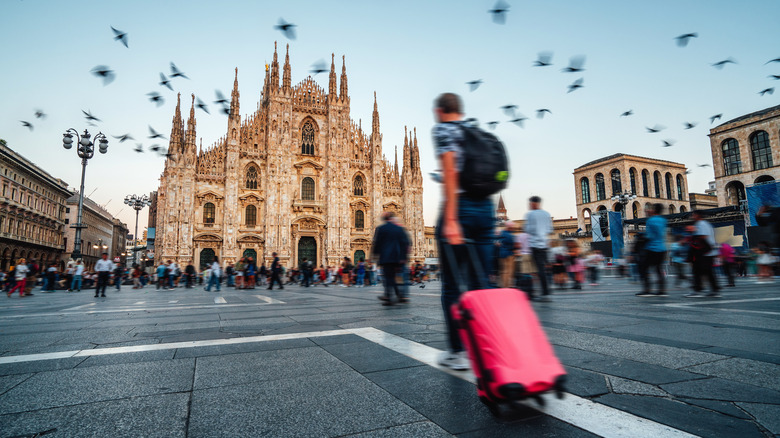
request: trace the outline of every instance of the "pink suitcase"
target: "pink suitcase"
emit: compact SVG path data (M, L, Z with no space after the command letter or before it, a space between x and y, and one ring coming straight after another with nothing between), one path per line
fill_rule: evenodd
M505 288L468 291L462 295L459 304L452 306L452 312L470 359L477 381L478 396L494 415L501 416L501 406L509 406L528 397L543 405L542 393L553 391L562 399L566 372L556 356L525 293L516 289Z

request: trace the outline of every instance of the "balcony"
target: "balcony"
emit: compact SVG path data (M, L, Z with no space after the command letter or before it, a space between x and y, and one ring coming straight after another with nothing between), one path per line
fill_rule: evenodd
M312 210L313 212L320 213L322 212L325 206L325 201L321 200L310 200L296 199L293 203L293 211L304 211L308 209Z

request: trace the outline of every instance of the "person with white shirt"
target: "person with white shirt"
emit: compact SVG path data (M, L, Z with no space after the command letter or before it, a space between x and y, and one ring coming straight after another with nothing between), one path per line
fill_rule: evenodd
M206 292L211 290L212 285L215 285L216 289L216 292L219 292L221 288L220 279L221 281L221 269L217 258L215 255L214 260L211 266L209 280L207 287L205 288Z
M692 217L695 222L692 238L692 246L694 251L693 258L693 293L684 296L689 298L710 297L720 297L720 289L713 271L713 259L718 256L719 250L715 240L715 236L714 229L710 223L704 219L699 211L692 211ZM702 294L702 281L704 277L708 277L712 290L709 294Z
M104 297L110 274L114 268L114 265L112 261L108 260L108 253L103 253L101 259L96 262L94 269L97 273L98 277L97 285L95 294L95 298L99 296Z
M548 237L552 231L552 220L550 214L541 208L542 199L538 196L532 196L529 200L529 210L525 217L525 231L528 235L528 245L531 249L531 254L536 267L538 277L542 291L542 297L537 300L547 302L551 301L546 272Z

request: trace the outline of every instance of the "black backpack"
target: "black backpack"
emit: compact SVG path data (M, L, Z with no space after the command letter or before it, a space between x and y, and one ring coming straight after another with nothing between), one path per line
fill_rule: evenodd
M464 137L461 146L463 157L463 167L459 175L459 185L466 196L476 198L485 198L506 188L509 177L509 164L504 145L495 135L482 130L477 127L461 124Z

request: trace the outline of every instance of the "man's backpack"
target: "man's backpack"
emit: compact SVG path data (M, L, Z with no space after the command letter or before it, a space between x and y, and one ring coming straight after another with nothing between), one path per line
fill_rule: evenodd
M459 175L459 186L467 197L485 198L506 188L509 177L509 164L504 145L496 136L477 127L465 125L460 125L464 135L461 147L463 155L463 167Z

